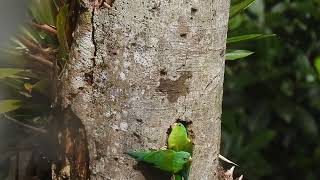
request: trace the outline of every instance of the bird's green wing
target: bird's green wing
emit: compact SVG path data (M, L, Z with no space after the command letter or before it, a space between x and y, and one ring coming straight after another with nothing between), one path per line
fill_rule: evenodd
M191 159L191 155L187 152L176 152L172 150L159 150L157 151L131 151L127 152L127 154L139 161L142 161L146 163L150 164L156 168L160 169L164 171L172 173L176 173L180 171L184 168L186 163Z
M164 171L171 172L173 171L172 163L175 152L171 150L161 150L154 152L148 155L144 158L144 161L151 164L155 167L160 169Z
M173 173L176 174L180 172L185 168L191 164L191 160L192 160L190 153L183 151L178 151L180 152L176 152L172 162L173 170L174 170Z
M125 153L132 157L136 159L138 161L143 161L145 157L153 153L152 151L129 151Z
M173 157L175 152L171 150L161 150L157 151L131 151L127 152L128 155L134 158L138 161L141 161L150 164L155 167L165 171L171 172L172 170L172 163Z

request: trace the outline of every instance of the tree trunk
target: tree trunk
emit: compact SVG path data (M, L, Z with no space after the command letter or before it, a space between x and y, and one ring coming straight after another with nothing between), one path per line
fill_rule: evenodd
M158 149L166 145L167 132L171 124L179 120L186 121L194 142L194 150L192 168L190 180L198 180L217 179L217 170L220 139L221 107L222 100L224 69L224 58L228 16L229 0L154 0L150 1L140 0L117 0L108 8L93 9L93 2L84 1L83 6L75 32L70 57L62 78L61 99L62 106L60 128L58 132L61 149L60 154L60 164L53 165L54 178L68 177L72 179L108 179L123 180L166 179L148 167L137 165L135 161L123 153L129 150L139 150Z

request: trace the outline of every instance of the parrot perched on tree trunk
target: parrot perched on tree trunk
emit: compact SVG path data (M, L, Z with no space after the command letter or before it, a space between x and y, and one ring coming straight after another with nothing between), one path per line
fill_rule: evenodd
M186 152L182 151L178 152L171 150L160 150L156 151L130 151L126 153L138 161L141 161L150 164L156 168L174 174L174 175L181 172L180 171L186 167L186 164L191 161L191 156L189 152Z
M171 131L168 138L167 147L161 149L157 151L130 151L126 153L140 162L141 161L148 163L161 170L172 173L174 180L188 180L190 170L191 166L191 158L193 150L193 144L191 140L188 135L188 132L185 126L181 123L174 123L171 128ZM227 159L219 154L219 158L229 163L236 164Z
M191 140L188 136L188 134L187 130L183 124L181 123L177 123L173 124L171 133L169 134L168 141L168 149L170 149L176 151L176 152L183 151L190 153L192 156L192 147L193 145ZM175 175L175 180L182 180L182 176L184 180L188 180L189 173L191 164L189 163L179 174Z

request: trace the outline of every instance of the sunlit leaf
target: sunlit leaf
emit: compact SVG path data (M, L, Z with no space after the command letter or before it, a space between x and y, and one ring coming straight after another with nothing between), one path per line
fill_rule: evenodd
M34 43L39 44L39 42L40 38L38 37L37 37L39 32L35 32L26 27L22 27L21 30L24 38L26 38L32 40Z
M30 7L30 11L32 16L35 20L37 23L44 24L55 25L55 19L52 8L52 1L50 0L32 0L31 6Z
M227 52L225 55L225 59L228 60L235 60L240 59L251 55L255 52L253 52L246 50L232 50L234 51Z
M0 68L0 79L7 78L24 78L21 76L17 75L17 74L22 72L26 70L18 68L17 68Z
M262 34L250 34L246 35L242 35L228 38L227 41L228 44L244 41L251 40L255 40L260 39L267 38L275 36L275 34L266 35Z
M18 93L28 98L31 98L32 96L29 92L23 91L21 91Z
M230 9L229 15L231 19L233 17L243 10L247 8L250 4L254 2L256 0L242 0L242 1L238 3L231 6Z
M3 113L4 113L16 110L17 109L21 106L22 102L21 104L21 100L7 99L5 100L0 100L0 114Z
M66 57L68 50L68 46L67 37L65 31L66 33L66 24L68 11L68 7L66 4L65 6L61 8L57 16L56 25L57 31L57 35L60 47L62 57Z
M23 85L24 83L22 79L10 78L8 79L0 79L0 84L8 87L13 89L14 90L21 90L23 89Z
M243 21L243 17L241 16L236 16L233 18L229 19L228 24L228 31L231 31L238 28L239 26L240 28L240 26Z
M30 94L32 90L33 89L33 85L29 83L24 83L24 87Z

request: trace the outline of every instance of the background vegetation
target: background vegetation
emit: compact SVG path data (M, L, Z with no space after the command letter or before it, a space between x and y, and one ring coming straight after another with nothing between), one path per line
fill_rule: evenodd
M63 68L67 58L68 50L72 40L71 35L76 15L72 15L76 12L77 3L71 3L79 1L49 0L29 0L28 4L25 8L28 16L23 24L21 24L15 36L12 37L10 43L6 46L1 46L0 53L0 151L0 179L12 180L13 179L24 179L24 177L19 177L18 172L28 170L33 175L42 180L46 179L50 179L50 163L55 152L47 136L50 125L50 111L53 109L56 80L60 77L60 73ZM31 162L30 167L26 167L27 161ZM17 9L11 7L13 11Z
M320 43L320 10L320 0L307 0L303 1L293 0L258 0L244 12L230 21L230 27L229 36L251 33L277 34L277 37L256 41L244 42L229 45L228 48L247 49L256 53L240 61L226 61L223 110L223 129L222 154L240 164L239 170L245 175L246 179L255 180L271 179L275 180L296 179L313 180L320 179L320 143L319 139L320 81L319 67Z

